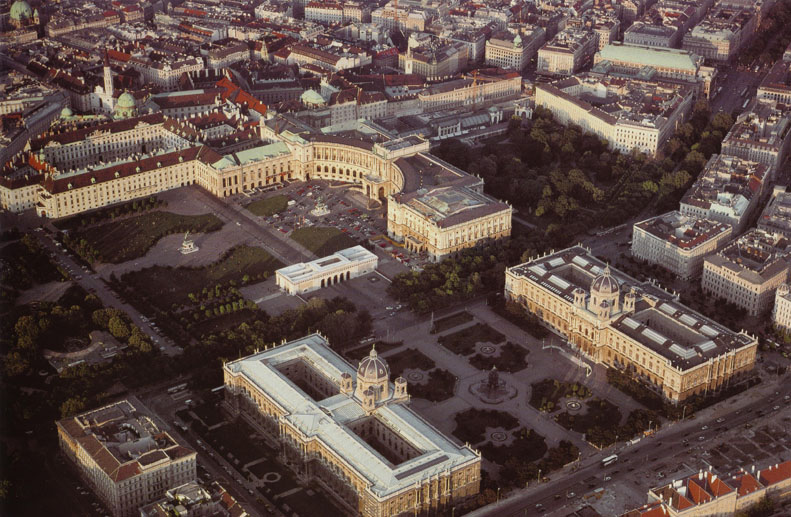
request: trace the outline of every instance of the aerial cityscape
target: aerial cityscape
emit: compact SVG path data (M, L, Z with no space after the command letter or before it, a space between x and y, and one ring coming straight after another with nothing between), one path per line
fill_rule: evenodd
M42 517L457 517L788 517L791 508L791 0L83 0L0 0L0 515Z

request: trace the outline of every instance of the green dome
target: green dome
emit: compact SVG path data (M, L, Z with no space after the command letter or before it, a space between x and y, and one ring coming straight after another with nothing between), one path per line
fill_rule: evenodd
M61 118L65 118L72 117L73 115L73 111L68 107L64 107L61 112L60 115Z
M26 20L32 18L32 10L29 4L23 0L16 0L12 5L10 11L10 19L18 21Z
M117 108L126 109L134 108L136 103L134 97L130 93L126 92L119 96L116 104Z

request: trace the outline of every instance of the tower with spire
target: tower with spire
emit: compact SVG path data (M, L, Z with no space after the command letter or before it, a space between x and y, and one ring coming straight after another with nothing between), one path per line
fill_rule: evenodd
M109 51L105 50L104 55L103 77L104 79L104 89L105 93L109 99L113 98L114 89L113 88L113 81L108 52Z

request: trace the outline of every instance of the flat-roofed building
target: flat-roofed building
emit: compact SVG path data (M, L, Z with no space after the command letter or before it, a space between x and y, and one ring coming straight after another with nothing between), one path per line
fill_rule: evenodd
M713 154L698 178L682 198L680 204L680 212L686 216L711 219L730 224L733 228L733 234L738 235L743 232L749 219L758 205L764 191L768 168L764 164L743 159L733 156Z
M537 72L553 75L562 75L569 76L591 63L594 54L598 48L597 35L590 30L569 28L562 31L557 34L538 50Z
M754 368L758 339L744 332L736 333L683 305L676 296L647 282L642 283L608 266L580 245L537 258L506 270L505 291L507 299L518 303L568 340L569 344L590 360L623 370L677 404L693 395L712 393L744 376Z
M61 450L69 460L75 464L81 477L115 517L130 517L139 515L139 507L164 496L168 489L196 479L196 452L178 443L167 431L160 429L149 410L138 400L130 398L56 422Z
M536 54L545 41L545 32L543 28L527 26L527 29L515 34L506 31L496 34L485 43L485 64L521 72Z
M768 312L771 308L775 297L775 290L787 281L791 262L791 241L781 235L754 229L728 244L716 254L706 257L701 283L703 289L712 295L726 300L746 310L749 314L754 316Z
M634 224L633 228L631 252L634 257L659 265L685 280L701 275L704 258L720 249L730 237L733 230L729 224L711 220L690 218L677 211L673 211Z
M775 186L768 202L757 222L757 228L768 232L783 235L786 239L791 239L791 191L788 186Z
M306 263L298 263L276 270L276 284L282 289L292 295L300 294L316 290L361 276L374 271L378 263L378 256L359 245L342 250L331 255Z
M743 159L765 164L768 168L769 178L774 177L787 158L789 149L791 145L791 112L775 103L753 103L752 109L739 115L735 123L724 138L721 148L721 154L736 156Z
M456 444L408 408L407 381L400 376L391 384L389 367L374 349L354 368L330 348L328 342L320 335L314 334L223 365L225 404L232 414L241 416L277 443L283 460L291 464L301 479L316 482L335 498L349 514L373 517L408 514L422 515L445 512L480 492L481 455L469 447Z
M634 80L611 77L601 77L595 74L577 74L576 76L546 84L536 84L535 104L548 108L562 124L572 123L607 140L613 148L627 154L635 149L653 156L657 154L691 110L694 90L690 85L665 83L658 81Z
M164 498L141 507L139 511L139 517L166 517L170 516L185 517L248 517L249 513L245 509L220 483L215 481L209 485L204 485L194 481L168 489Z
M756 27L756 13L754 9L737 9L715 6L704 19L687 34L683 37L682 48L712 61L725 62L729 60L737 53L744 43L751 39Z

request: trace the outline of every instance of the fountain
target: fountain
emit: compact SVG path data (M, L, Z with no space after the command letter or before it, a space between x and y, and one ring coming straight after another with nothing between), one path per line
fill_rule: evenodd
M507 383L501 378L496 366L495 365L479 383L473 383L470 387L470 391L479 397L479 399L488 404L499 404L507 398L511 398L515 397L517 393L517 389Z

